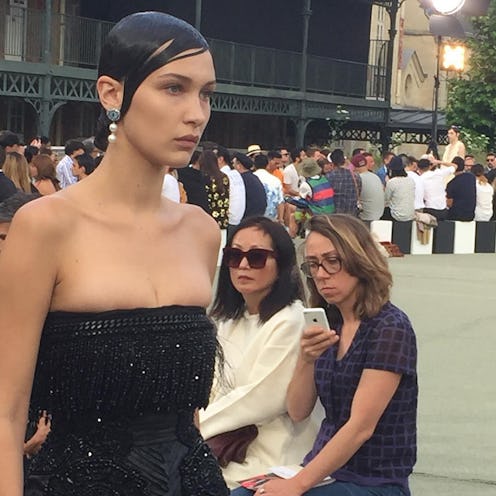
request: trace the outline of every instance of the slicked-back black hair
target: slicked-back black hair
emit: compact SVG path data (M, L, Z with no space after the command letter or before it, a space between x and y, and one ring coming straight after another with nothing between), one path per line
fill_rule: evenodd
M194 27L182 20L161 12L139 12L126 17L116 24L110 32L102 49L98 69L98 77L105 75L125 84L122 105L120 109L122 118L129 109L133 97L140 84L154 71L172 61L202 53L209 50L207 41ZM103 109L99 120L99 124L95 139L95 145L104 151L107 147L107 138L109 121Z

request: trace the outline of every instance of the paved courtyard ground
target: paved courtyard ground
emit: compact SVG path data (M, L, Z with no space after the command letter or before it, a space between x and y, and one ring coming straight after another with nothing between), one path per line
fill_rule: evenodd
M419 351L419 384L420 388L418 426L418 460L411 483L413 496L496 496L496 255L492 254L480 255L446 255L410 256L389 260L394 277L393 302L406 311L411 319L417 334Z

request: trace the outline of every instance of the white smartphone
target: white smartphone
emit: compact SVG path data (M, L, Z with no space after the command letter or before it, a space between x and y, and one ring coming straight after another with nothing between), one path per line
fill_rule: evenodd
M330 331L330 326L324 309L320 308L308 308L303 310L304 318L306 326L307 328L313 325L317 325L322 327Z

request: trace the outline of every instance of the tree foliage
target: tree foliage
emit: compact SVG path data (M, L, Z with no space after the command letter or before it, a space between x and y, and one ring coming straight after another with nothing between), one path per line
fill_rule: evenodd
M496 2L492 1L487 16L476 18L473 21L476 35L465 41L470 53L469 65L463 78L450 80L448 93L447 118L449 123L455 123L468 130L474 135L481 134L488 136L490 145L494 146L496 134Z

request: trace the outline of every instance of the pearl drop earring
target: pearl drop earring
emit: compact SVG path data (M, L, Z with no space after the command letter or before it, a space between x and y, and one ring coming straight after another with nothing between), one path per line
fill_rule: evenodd
M116 123L120 118L121 117L120 110L118 109L111 109L107 110L107 116L111 123L109 126L110 133L108 137L108 142L111 143L115 143L117 138L116 133L118 127Z

